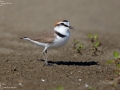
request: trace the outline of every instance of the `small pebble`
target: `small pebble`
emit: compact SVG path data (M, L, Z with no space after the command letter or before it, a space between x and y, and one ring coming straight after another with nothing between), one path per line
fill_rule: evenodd
M85 83L85 87L88 87L90 85L86 84Z
M19 83L20 86L23 86L22 83Z
M82 79L79 79L79 81L82 81Z
M42 83L43 82L46 80L42 79Z

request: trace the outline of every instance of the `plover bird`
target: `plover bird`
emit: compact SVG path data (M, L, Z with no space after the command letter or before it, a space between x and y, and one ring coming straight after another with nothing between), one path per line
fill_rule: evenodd
M70 35L70 29L75 29L71 26L70 25L69 21L65 20L61 20L55 23L55 25L54 30L45 32L40 35L41 36L35 37L25 37L20 39L22 39L30 41L36 44L36 45L44 47L43 53L42 51L44 57L45 63L45 65L48 65L47 56L47 49L49 48L60 47L67 43L68 39L69 41Z

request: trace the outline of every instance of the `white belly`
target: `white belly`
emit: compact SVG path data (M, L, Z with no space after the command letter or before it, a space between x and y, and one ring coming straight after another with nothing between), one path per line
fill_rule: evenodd
M66 44L69 39L70 35L65 36L67 37L62 38L58 36L57 37L54 41L54 42L49 45L48 47L60 47Z

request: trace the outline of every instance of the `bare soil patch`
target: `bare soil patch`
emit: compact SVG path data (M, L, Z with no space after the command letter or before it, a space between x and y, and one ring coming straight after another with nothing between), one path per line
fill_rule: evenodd
M65 90L119 90L120 86L120 78L116 76L114 72L115 66L113 65L106 65L106 61L113 58L113 51L117 51L120 52L120 45L119 38L120 34L119 30L120 28L119 23L120 11L118 7L120 6L120 1L118 0L114 1L110 0L83 1L85 0L68 1L70 0L65 1L63 0L54 2L54 0L49 1L31 0L28 1L24 0L11 0L12 5L6 5L0 8L1 15L0 16L0 77L0 84L2 85L1 89L8 86L9 89L26 90L56 90L57 87L60 86L64 87ZM50 66L44 66L44 61L42 56L42 52L43 48L37 46L31 43L26 41L20 40L21 37L26 36L33 35L37 35L46 29L53 29L52 25L56 20L61 19L66 19L70 21L72 26L74 26L76 30L71 32L71 38L67 44L64 47L53 50L48 50L48 56L50 64L57 64ZM93 56L90 50L91 46L90 42L87 36L88 33L94 34L98 34L100 40L102 44L100 49L103 53L98 52L98 56ZM77 51L73 49L73 42L72 44L74 38L80 41L86 47L82 51L82 56ZM67 8L71 6L71 9ZM114 86L114 82L117 84Z

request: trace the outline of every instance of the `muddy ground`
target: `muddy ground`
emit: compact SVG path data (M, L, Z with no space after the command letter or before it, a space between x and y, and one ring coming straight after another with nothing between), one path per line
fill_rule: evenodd
M1 0L5 3L9 2L13 4L4 4L4 6L0 6L0 90L2 89L11 90L15 89L20 90L57 90L57 86L62 86L66 90L120 90L120 80L118 76L114 73L115 65L106 65L106 61L113 58L113 51L117 50L120 54L120 42L119 38L120 34L119 28L120 30L120 1L118 0L70 0L51 0L47 1L39 0ZM49 63L54 64L58 64L56 65L48 66L44 66L44 61L40 59L42 59L42 52L43 48L37 46L29 42L19 39L24 36L35 35L39 35L42 31L53 29L54 23L60 19L65 19L69 21L71 25L77 30L71 31L71 37L68 43L63 47L56 49L48 51ZM103 53L96 56L92 56L92 52L88 50L91 48L91 44L87 36L88 33L95 34L99 34L99 40L101 41L102 45L100 49ZM73 39L75 38L83 44L85 48L82 51L82 56L73 49ZM118 84L114 86L114 82ZM92 89L89 88L92 87Z

